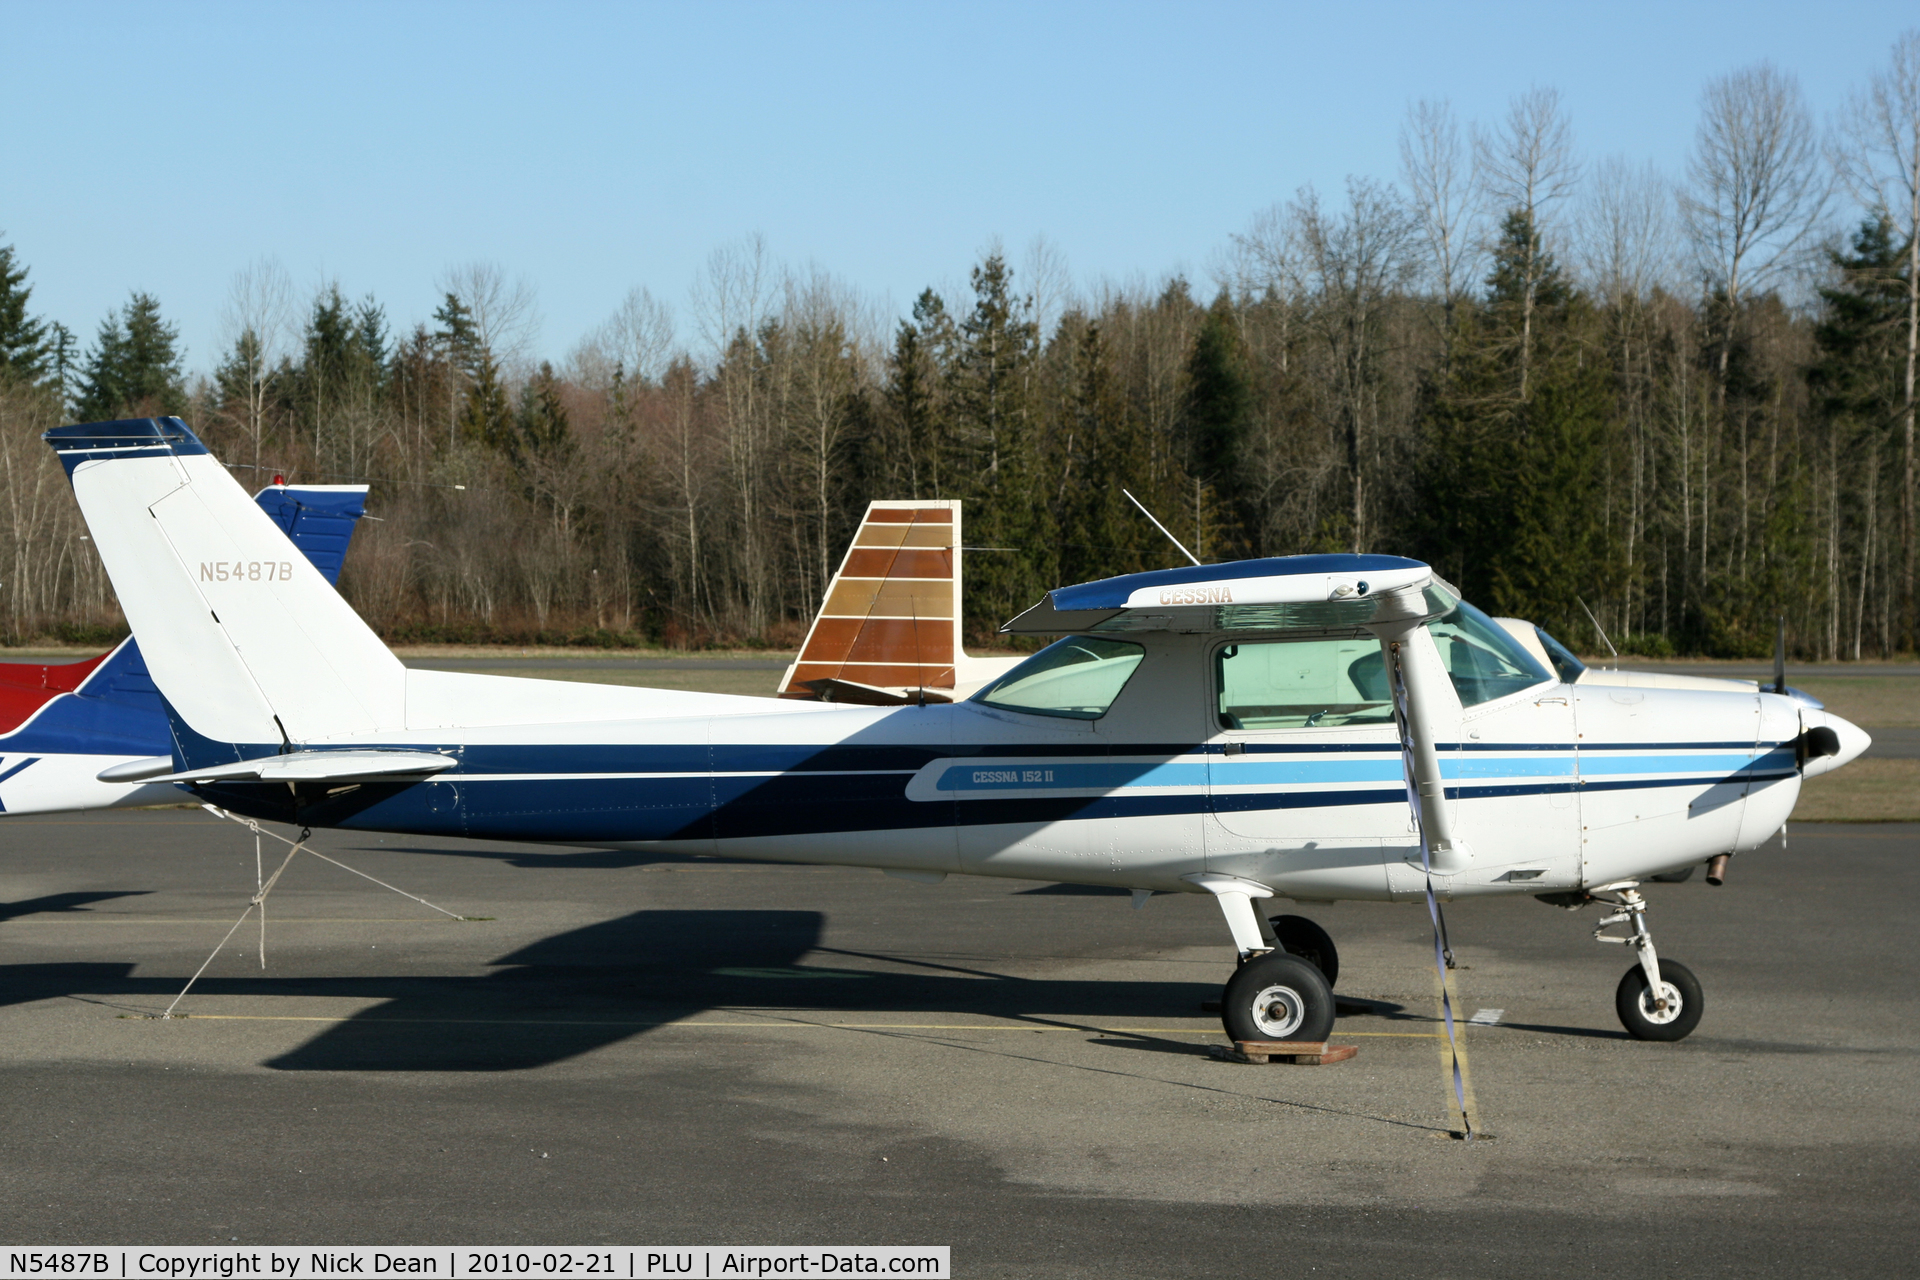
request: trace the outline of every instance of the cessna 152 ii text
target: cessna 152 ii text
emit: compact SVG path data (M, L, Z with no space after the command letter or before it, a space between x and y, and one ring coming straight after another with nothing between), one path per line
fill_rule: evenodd
M1703 1000L1693 975L1652 948L1639 881L1761 844L1787 820L1804 777L1848 763L1870 744L1860 729L1806 702L1758 691L1584 689L1567 684L1421 563L1385 555L1294 556L1144 573L1057 589L1003 628L1012 634L1062 637L961 702L850 706L406 670L311 565L286 555L284 539L178 418L72 425L49 432L169 713L175 745L148 775L238 814L303 825L866 866L925 880L956 873L1052 880L1214 896L1240 957L1222 996L1223 1023L1236 1040L1324 1040L1333 1020L1333 945L1316 928L1289 944L1254 907L1255 899L1407 901L1509 894L1613 902L1639 956L1616 993L1623 1023L1640 1038L1677 1040L1697 1024Z

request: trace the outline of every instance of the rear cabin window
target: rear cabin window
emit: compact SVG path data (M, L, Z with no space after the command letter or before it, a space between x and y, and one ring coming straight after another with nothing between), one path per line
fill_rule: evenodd
M1088 720L1104 717L1144 657L1144 648L1138 644L1101 637L1077 636L1062 639L1039 652L975 695L972 700L995 708L1032 714Z
M1269 730L1387 723L1392 720L1392 705L1380 642L1368 634L1354 637L1229 644L1215 651L1218 725L1229 730Z

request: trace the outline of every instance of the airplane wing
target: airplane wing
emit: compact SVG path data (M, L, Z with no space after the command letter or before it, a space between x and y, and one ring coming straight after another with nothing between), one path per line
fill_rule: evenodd
M1403 609L1407 590L1444 593L1444 604L1432 598L1425 603L1436 616L1452 606L1457 597L1421 562L1385 555L1305 555L1144 572L1056 589L1002 627L1003 633L1040 636L1084 632L1166 631L1200 633L1361 627L1382 620L1381 609Z

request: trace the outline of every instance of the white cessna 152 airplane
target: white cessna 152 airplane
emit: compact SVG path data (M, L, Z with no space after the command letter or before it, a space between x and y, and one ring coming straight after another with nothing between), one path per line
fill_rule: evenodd
M1639 956L1616 993L1623 1024L1641 1039L1680 1039L1698 1023L1703 1000L1693 975L1652 948L1639 881L1761 844L1787 820L1803 778L1851 761L1870 744L1864 731L1820 709L1775 693L1646 688L1622 697L1567 685L1421 563L1380 554L1297 556L1143 573L1055 590L1003 630L1059 639L961 702L850 706L406 670L176 418L70 425L49 432L168 710L175 746L145 774L239 814L302 825L866 866L929 881L960 873L1073 882L1216 897L1241 960L1222 996L1225 1030L1242 1040L1324 1040L1334 1019L1332 942L1299 918L1279 937L1253 899L1414 901L1525 892L1567 906L1594 898L1617 906Z

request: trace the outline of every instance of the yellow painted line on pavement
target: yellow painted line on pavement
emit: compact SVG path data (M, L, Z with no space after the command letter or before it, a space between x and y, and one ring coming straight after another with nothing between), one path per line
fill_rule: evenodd
M171 1020L304 1022L415 1025L481 1025L485 1026L778 1029L862 1029L885 1030L1052 1032L1225 1035L1222 1030L1205 1028L1037 1026L1010 1024L943 1024L827 1023L787 1020L740 1022L696 1021L587 1021L535 1019L479 1019L364 1017L356 1015L233 1015L194 1013L177 1015ZM1438 1032L1358 1032L1336 1031L1337 1036L1381 1038L1437 1038Z
M58 925L74 923L157 924L231 924L231 919L126 916L102 913L87 915L80 920L22 917L3 922L8 925L19 924L35 924ZM332 918L275 916L269 917L272 925L287 925L307 923L435 923L448 922L463 923L482 922L477 918L470 917L456 921L444 916L389 918Z

